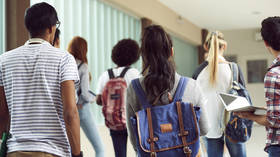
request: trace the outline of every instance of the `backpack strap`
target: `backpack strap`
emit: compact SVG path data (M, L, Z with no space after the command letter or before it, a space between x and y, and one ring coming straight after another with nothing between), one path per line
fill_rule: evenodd
M187 77L183 77L183 75L180 79L179 83L178 83L177 87L173 101L175 102L181 100L185 90L185 88L187 84L189 79Z
M132 80L132 82L131 83L138 98L144 109L149 108L147 107L152 107L152 106L147 100L147 98L142 87L141 86L139 79L140 78Z
M192 76L193 79L196 80L197 80L197 78L203 69L208 65L208 61L204 61L204 63L203 61L195 71Z
M233 83L234 81L238 82L238 75L239 77L238 73L239 73L237 64L236 64L232 62L230 62L230 66L232 71L233 80L232 78Z
M78 71L83 63L82 61L78 66Z
M272 68L280 66L280 61L277 62L269 68L268 69L267 71L270 71Z
M182 110L181 103L179 100L177 103L176 101L177 112L178 116L179 126L180 131L179 136L181 137L183 145L183 152L185 153L186 157L190 157L192 152L190 148L189 149L187 141L187 137L189 133L189 132L184 129L183 116ZM191 109L193 109L192 103L190 106L191 106Z
M111 79L115 78L112 67L111 69L108 69L108 74L110 79Z
M148 122L149 134L148 142L150 143L151 152L150 156L152 157L156 157L155 144L156 141L158 141L158 138L154 136L153 124L152 123L151 107L150 107L146 108Z
M129 67L125 67L122 71L120 75L118 76L121 78L123 78L128 70L131 68Z
M81 88L79 88L79 90L77 92L78 98L81 94ZM78 69L79 70L83 63L82 61L77 67Z
M239 89L241 88L238 86L239 78L238 80L239 74L239 72L238 67L236 63L230 62L230 65L229 63L232 73L232 81L231 88L234 88L238 90Z

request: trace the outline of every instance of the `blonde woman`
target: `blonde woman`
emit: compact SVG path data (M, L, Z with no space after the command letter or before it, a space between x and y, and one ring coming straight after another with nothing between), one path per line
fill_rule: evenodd
M223 157L224 149L224 143L227 147L231 156L232 157L246 157L246 151L244 143L234 143L229 140L225 137L223 133L225 125L224 124L224 114L225 109L223 105L218 98L216 92L228 92L231 86L232 72L229 63L223 56L224 53L227 47L227 43L224 39L224 35L218 31L208 33L206 40L204 44L204 48L208 51L208 55L206 61L201 64L197 69L192 78L197 79L197 80L203 90L203 95L209 100L206 107L208 111L210 126L209 132L206 135L204 139L205 146L207 151L208 157ZM239 68L240 76L239 74L239 79L243 79L242 73Z

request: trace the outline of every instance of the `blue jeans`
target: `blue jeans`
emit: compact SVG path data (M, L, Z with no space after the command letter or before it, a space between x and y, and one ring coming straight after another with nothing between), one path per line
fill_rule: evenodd
M98 132L98 130L96 126L90 106L90 104L84 104L82 108L80 109L79 110L80 121L80 125L84 132L87 137L91 143L95 151L95 156L98 157L105 157L105 153L103 143Z
M126 128L125 130L117 131L114 130L110 130L110 133L113 143L115 155L115 157L126 157L127 149L127 140L128 134Z
M229 151L231 157L246 157L246 150L245 143L234 143L229 140L223 136L222 137L215 139L204 137L204 141L208 156L209 157L223 157L224 149L224 143L226 143L226 145Z
M267 146L267 151L269 155L269 157L279 157L280 155L280 145L272 145L268 147Z

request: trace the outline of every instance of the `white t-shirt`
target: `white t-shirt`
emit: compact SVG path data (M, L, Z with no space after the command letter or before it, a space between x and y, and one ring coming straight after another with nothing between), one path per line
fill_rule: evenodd
M222 127L223 129L223 124L222 120L223 120L224 109L225 109L222 103L219 99L217 93L218 92L227 92L230 88L232 77L232 73L229 64L224 63L220 63L219 65L218 63L218 69L216 85L213 88L209 82L210 78L209 66L206 67L202 70L197 79L198 83L203 90L202 91L203 94L207 100L206 107L205 107L208 112L208 116L210 125L210 129L206 135L207 138L218 138L222 136L223 132Z
M135 79L141 77L140 73L137 69L133 68L130 68L126 73L124 77L125 80L127 84L128 87L129 85L133 79ZM109 80L109 78L108 71L104 71L106 72L103 72L101 76L100 75L99 80L97 86L97 94L102 94L102 92L106 84ZM123 70L125 68L123 67L119 67L117 68L113 68L113 72L115 77L119 76Z

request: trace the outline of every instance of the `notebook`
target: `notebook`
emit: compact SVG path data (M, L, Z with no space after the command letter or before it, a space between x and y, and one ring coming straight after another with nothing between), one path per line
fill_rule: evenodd
M243 111L249 111L254 112L255 115L265 115L266 113L266 108L252 106L247 100L246 98L239 96L231 94L220 92L219 91L218 96L225 107L227 111L236 111L234 112Z

